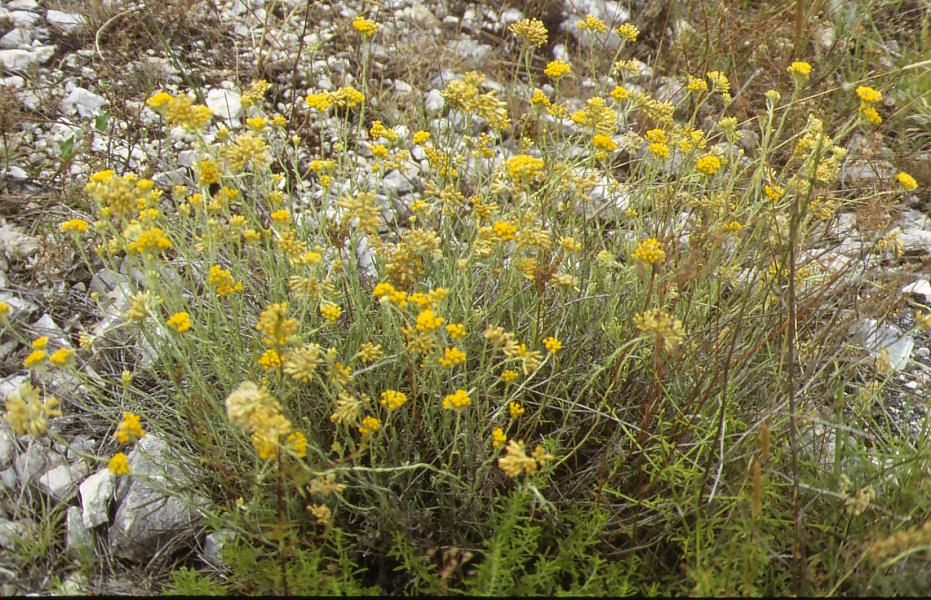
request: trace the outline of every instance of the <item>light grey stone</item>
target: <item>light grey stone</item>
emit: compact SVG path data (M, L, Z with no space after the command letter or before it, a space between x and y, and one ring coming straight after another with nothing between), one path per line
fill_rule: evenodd
M0 469L5 469L11 464L16 446L16 441L9 427L5 422L0 425ZM0 401L5 400L5 398L0 398Z
M892 325L879 325L875 319L862 319L851 328L854 339L864 347L874 359L879 357L882 351L887 350L888 358L892 371L902 370L907 365L914 347L914 338L903 333L901 329Z
M395 169L386 174L382 180L382 185L385 190L396 195L398 195L412 191L413 188L410 181L399 171Z
M38 46L30 50L16 49L0 50L0 65L11 71L27 71L32 68L46 63L54 54L56 46Z
M107 103L106 99L84 88L79 87L75 87L60 104L61 109L65 114L70 115L78 114L82 119L93 118L100 114L101 110Z
M64 458L59 454L52 452L47 448L37 441L33 441L28 447L26 452L21 454L14 459L14 466L18 479L21 484L27 484L40 474L65 463Z
M0 226L0 251L8 260L19 260L27 258L35 254L39 248L39 243L37 239L25 233L22 228L14 224L3 222Z
M86 19L82 14L65 12L57 10L48 10L46 13L46 22L52 27L66 33L69 33L79 29L86 24Z
M923 298L925 303L931 303L931 282L927 279L919 279L903 287L902 292L906 294L914 295Z
M477 68L481 67L492 51L492 47L487 44L478 43L473 39L469 37L464 38L450 43L449 46L459 58L466 62L471 68Z
M11 467L1 472L0 473L0 484L9 491L13 491L18 489L18 481L14 467Z
M32 35L30 30L24 27L15 27L0 38L0 48L7 49L15 49L30 45L32 40Z
M136 446L128 457L132 476L120 494L120 504L109 532L110 544L115 556L140 561L149 559L162 548L177 538L193 538L194 529L202 520L200 514L187 502L178 495L184 487L186 479L177 465L172 464L175 460L166 442L154 434L147 434Z
M437 114L441 112L445 104L445 100L438 89L432 89L427 94L424 103L425 110L430 114Z
M40 20L40 16L34 12L22 10L14 10L9 13L13 23L16 27L34 28Z
M35 11L39 9L39 5L37 0L11 0L5 4L8 10L18 10Z
M234 126L238 124L238 119L242 111L241 96L239 92L232 90L215 88L208 91L206 98L206 104L213 112L215 116L226 121L229 126Z
M31 523L26 520L11 521L4 519L0 521L0 546L12 550L19 539L25 538L30 527Z
M500 16L499 20L504 28L523 19L525 14L518 9L514 8L510 8L503 11Z
M93 535L89 528L85 527L81 507L72 506L68 508L66 516L66 550L73 555L78 555L88 550L93 548Z
M61 501L66 501L75 493L77 485L87 473L87 468L84 463L79 461L72 465L63 464L52 469L47 472L38 479L40 488L46 493Z
M84 527L91 529L109 521L109 503L113 494L115 475L107 469L102 469L88 478L79 486L82 508L82 516Z
M27 319L33 314L38 311L38 306L31 302L13 294L11 292L0 290L0 301L7 303L10 307L10 312L8 318L12 321L18 321Z
M30 326L36 336L47 336L51 345L59 347L71 347L72 345L66 334L50 315L46 313Z
M206 536L204 543L203 554L204 559L216 567L222 566L222 550L225 544L230 541L235 540L236 536L234 531L227 529L221 529Z

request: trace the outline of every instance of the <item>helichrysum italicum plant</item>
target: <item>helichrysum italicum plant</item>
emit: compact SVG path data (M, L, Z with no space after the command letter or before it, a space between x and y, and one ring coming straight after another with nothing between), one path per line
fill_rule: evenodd
M616 62L617 83L597 88L575 106L543 84L586 73L582 62L528 65L520 115L474 71L441 90L451 117L473 117L478 131L464 138L419 122L395 123L373 111L365 92L350 86L307 94L301 118L317 124L338 115L340 142L307 149L284 135L286 120L265 112L268 83L254 82L243 95L244 122L234 130L215 128L209 111L184 94L156 93L146 103L170 125L188 130L196 156L190 182L168 190L131 172L99 171L85 185L95 214L60 224L61 234L74 241L90 240L103 264L139 270L120 323L156 350L157 359L138 370L172 392L163 413L177 429L194 432L216 487L270 508L263 524L231 507L228 516L247 527L275 529L279 553L342 528L380 547L385 530L437 529L436 537L482 535L481 517L491 498L518 488L541 506L583 498L583 490L657 512L677 493L693 494L662 519L691 518L708 487L733 475L728 464L751 426L761 391L780 399L787 367L774 358L785 348L789 289L819 294L833 286L830 274L800 252L815 247L819 218L846 200L835 192L846 137L857 116L833 133L814 113L798 131L782 131L777 119L778 92L760 98L762 143L752 153L735 146L738 119L730 113L731 82L721 69L679 77L685 95L676 106L623 81L639 73L643 64L627 58ZM381 178L393 170L416 174L409 205L386 208ZM22 399L7 408L20 428L53 415L57 408ZM528 18L509 27L529 53L548 41L543 23ZM836 312L813 307L797 316L799 335L817 337ZM123 414L115 435L120 444L141 438L144 403ZM811 81L812 66L797 60L781 75L794 96ZM75 360L38 347L25 357L31 368ZM358 15L350 27L361 36L381 35L377 23ZM367 169L356 169L351 149L364 147L373 157ZM606 23L589 15L576 26L602 36ZM831 360L815 352L806 366L818 378ZM633 24L621 24L615 32L630 43L640 34ZM110 471L125 475L129 462L118 453L109 462ZM519 119L534 126L508 146ZM918 183L904 172L896 180L905 191ZM867 109L882 98L857 91ZM611 163L624 153L623 177ZM130 394L131 376L118 393Z

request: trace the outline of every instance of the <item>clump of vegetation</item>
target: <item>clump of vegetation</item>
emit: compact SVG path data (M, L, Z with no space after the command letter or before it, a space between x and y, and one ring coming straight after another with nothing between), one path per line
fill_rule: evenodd
M129 274L121 305L111 327L86 334L76 355L35 340L25 368L65 370L84 384L95 412L117 424L111 456L99 457L118 476L134 477L121 447L157 430L184 449L210 524L236 534L223 550L222 575L193 563L174 571L171 589L180 593L756 594L863 592L926 541L928 441L867 437L870 417L854 403L882 388L889 369L843 343L859 314L883 316L889 307L889 278L840 255L834 216L882 203L889 212L919 184L907 171L852 196L837 183L852 133L869 134L887 118L880 86L835 91L831 100L848 107L843 119L826 118L807 92L820 66L794 60L761 95L758 112L738 118L731 109L736 92L723 69L679 74L675 102L654 97L626 81L644 68L630 50L640 31L589 16L580 23L596 39L612 30L623 40L611 62L617 85L596 85L582 105L567 101L560 91L576 77L602 82L593 48L581 48L576 62L541 62L537 52L549 35L541 21L523 20L510 28L521 55L506 102L473 71L443 88L449 126L387 122L371 112L364 86L310 93L301 120L338 119L338 142L315 138L311 161L298 158L305 143L265 101L270 84L257 80L244 90L241 128L216 127L210 109L185 94L155 93L145 104L186 135L196 153L192 185L163 188L139 174L100 170L85 185L90 214L61 224L62 241L79 249L91 272L104 268ZM7 402L7 419L18 432L41 435L59 407L30 386ZM80 367L111 352L116 334L128 336L148 357L109 377ZM886 221L860 228L866 252L885 257L898 251ZM379 23L360 16L350 21L364 66ZM740 132L750 130L759 143L745 144ZM931 328L920 312L914 327ZM829 436L830 456L818 451Z

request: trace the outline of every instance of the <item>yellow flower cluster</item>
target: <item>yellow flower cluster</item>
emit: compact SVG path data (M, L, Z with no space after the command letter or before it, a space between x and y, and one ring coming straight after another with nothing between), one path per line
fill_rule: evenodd
M512 182L520 189L524 189L530 184L538 180L542 174L545 164L543 160L537 157L523 154L508 158L505 162L507 173Z
M115 475L126 475L130 474L130 468L128 459L125 453L119 452L112 457L108 462L108 470Z
M210 270L208 276L208 283L212 285L216 289L217 293L221 297L232 293L242 291L243 287L242 282L237 282L233 277L230 270L225 270L219 265L213 265Z
M147 106L162 115L166 123L173 126L181 126L188 130L194 131L203 127L212 117L212 110L205 105L195 105L193 100L188 94L181 94L173 96L161 90L146 101Z
M457 389L454 393L445 395L442 402L442 407L446 410L451 410L460 411L468 407L471 403L471 399L468 393L462 389Z
M58 398L50 396L41 401L39 392L30 382L26 381L20 385L18 389L7 396L5 403L6 414L4 418L10 425L15 435L29 435L34 437L44 434L47 429L47 424L50 417L61 415Z
M571 116L573 122L582 126L589 128L593 134L608 137L615 131L617 116L614 111L608 108L604 99L598 97L594 97L586 100L586 108L582 110L574 112Z
M877 125L882 123L882 119L875 107L877 103L882 102L883 98L882 93L868 86L858 86L855 91L861 102L859 108L859 112L862 117L869 122Z
M352 24L353 29L366 37L371 37L376 33L378 26L375 21L360 16L356 16L353 21Z
M523 474L532 476L549 461L555 457L549 454L540 445L536 447L531 456L526 455L525 444L523 441L519 441L511 440L508 444L506 450L506 456L498 459L498 464L508 477L515 478Z
M635 315L634 320L635 326L643 333L654 336L657 347L662 347L668 352L672 352L686 335L681 321L675 318L661 309L650 309Z
M555 60L548 63L544 70L544 74L552 79L557 81L571 73L571 69L570 65L560 60Z
M253 170L259 170L265 168L270 160L268 147L264 140L252 134L246 133L237 136L231 143L220 148L220 155L226 162L232 173L242 173L249 164Z
M402 392L395 390L386 390L381 393L381 405L386 407L390 410L396 410L402 406L407 402L407 396Z
M665 253L661 246L660 242L654 238L648 238L639 243L632 254L633 258L649 265L655 265L660 264L665 261Z
M121 444L125 445L131 442L142 438L146 434L141 424L139 416L131 412L124 412L121 420L113 437Z
M607 26L601 19L594 15L588 14L584 19L576 22L577 27L582 30L590 30L599 33L603 33L607 31Z
M262 342L268 346L279 347L287 345L298 327L298 321L293 318L287 318L287 303L269 304L261 314L255 329L263 335Z
M546 44L548 37L548 32L542 21L535 19L526 19L526 18L510 25L509 30L520 38L526 43L539 48Z
M631 23L624 23L617 27L615 30L622 39L627 41L634 42L637 40L640 32L638 28Z
M241 104L245 109L260 103L269 89L271 88L271 84L265 80L258 80L250 83L249 89L243 92L241 96Z
M228 418L233 422L242 426L252 433L252 443L261 459L273 459L277 454L281 438L292 433L292 423L283 415L280 403L269 395L267 391L251 381L244 381L225 399Z
M811 64L801 61L794 61L786 70L796 81L801 82L809 79L812 69Z
M481 74L473 71L465 74L462 81L452 81L441 92L450 107L468 113L474 113L486 121L490 127L496 131L503 131L511 125L506 103L498 99L495 91L490 91L483 94L479 92L479 87L486 77Z
M148 179L142 179L131 173L118 177L113 170L104 170L92 174L89 181L85 186L84 190L97 205L101 216L107 218L125 219L131 217L147 206L157 204L160 198L160 193L153 189L154 182Z
M83 219L72 219L61 223L59 227L61 232L66 233L83 233L87 231L90 225Z
M136 223L131 223L124 231L124 235L127 239L126 246L126 251L132 255L150 254L154 255L173 248L173 244L166 234L164 230L158 227L152 227L144 229Z
M191 328L190 315L186 312L176 312L169 317L166 321L166 324L178 333L182 333Z
M899 172L897 175L897 180L900 185L907 191L912 191L918 188L918 184L916 180L909 174L905 172Z
M312 93L305 98L307 105L312 109L323 112L334 106L349 108L354 108L365 102L365 97L363 93L349 86L340 88L335 92Z
M721 168L722 164L720 159L716 156L712 154L707 154L702 156L696 160L696 167L701 171L707 175L712 175Z

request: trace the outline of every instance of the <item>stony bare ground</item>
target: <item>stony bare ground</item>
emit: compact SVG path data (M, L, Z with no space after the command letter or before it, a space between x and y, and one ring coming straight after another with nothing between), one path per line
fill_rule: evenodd
M9 0L0 9L0 124L4 153L0 177L0 299L12 305L11 319L32 336L49 335L61 346L77 346L80 331L101 331L118 315L125 273L87 272L72 248L58 244L52 234L57 223L80 213L85 205L80 191L89 174L100 167L147 174L166 187L189 180L193 157L180 131L165 132L156 115L144 107L144 100L156 90L193 90L232 127L239 127L241 88L258 77L272 81L277 112L293 118L290 126L308 142L333 135L335 128L301 123L300 104L307 93L350 84L362 76L347 24L366 2L305 3L298 0L122 1ZM0 424L0 546L11 548L16 535L37 540L42 568L26 570L0 551L2 594L44 591L123 593L149 591L155 582L125 575L134 565L167 564L172 552L185 548L211 561L223 536L207 536L197 511L174 497L185 473L166 472L161 454L172 451L166 442L153 434L130 455L133 471L146 476L135 482L119 482L93 459L111 427L80 411L82 392L72 380L48 380L65 402L65 415L51 424L72 446L15 436ZM414 113L443 120L440 87L468 69L488 73L487 89L501 88L495 77L506 77L516 55L507 43L506 26L526 16L542 16L555 38L545 50L553 58L564 58L583 33L573 25L579 17L592 13L610 22L636 21L647 41L689 35L695 24L669 20L669 11L654 1L567 0L530 3L527 15L516 2L508 5L433 0L385 0L382 5L383 24L368 75L374 111L393 124ZM931 388L931 337L908 335L914 304L931 304L931 202L925 185L897 218L902 253L869 261L858 244L854 215L837 215L835 235L846 239L845 252L824 258L841 265L864 260L863 269L884 269L902 281L900 311L882 323L862 318L849 342L876 354L886 347L896 375L872 409L903 435L919 435ZM862 151L850 153L842 175L843 186L855 187L895 175L889 149L861 139ZM27 376L21 365L28 347L10 338L0 340L0 398L16 388ZM676 93L676 82L645 64L637 84L661 97ZM828 19L816 24L824 53L832 49L835 23ZM411 192L410 175L398 173L384 180L398 196ZM111 313L102 313L86 300L88 291L113 298ZM145 350L128 346L120 354L129 363L146 360ZM76 574L75 564L97 555L96 567ZM931 153L926 149L912 157L913 164L927 166ZM93 366L101 372L120 372L111 363ZM576 91L581 98L593 82L582 80ZM746 144L753 145L753 132L746 131ZM356 156L360 168L370 157ZM819 431L828 443L833 432Z

